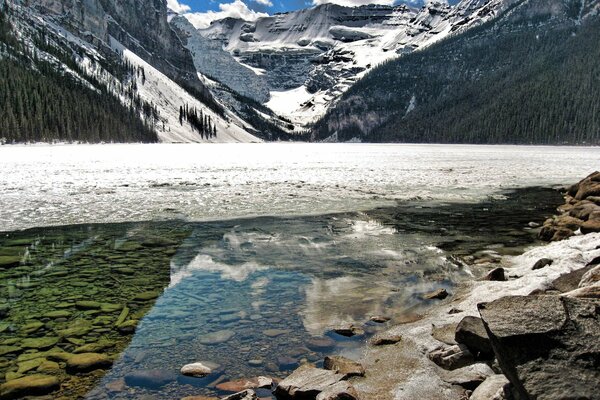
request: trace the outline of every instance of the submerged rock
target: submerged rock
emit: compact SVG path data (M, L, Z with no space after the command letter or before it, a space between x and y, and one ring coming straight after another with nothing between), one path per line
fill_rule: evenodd
M291 333L291 331L290 330L276 329L268 329L261 332L265 335L272 338L284 335Z
M328 350L332 348L335 344L335 343L332 339L325 337L314 337L309 340L306 344L309 349L319 352Z
M594 339L600 331L600 305L597 300L568 298L563 296L508 296L489 303L478 304L478 307L500 366L519 397L527 399L596 398L600 372L597 359L600 352L600 341Z
M358 376L365 376L365 370L363 366L359 363L342 356L329 356L325 357L323 367L327 370L331 370L344 375L345 377Z
M40 338L26 338L21 341L21 345L23 348L36 349L48 349L54 346L58 343L59 339L58 337L42 337Z
M36 374L12 380L0 385L0 397L3 399L16 399L24 396L43 395L50 393L59 388L60 383L57 377L53 376L38 374Z
M235 334L234 332L227 330L222 330L211 333L205 335L199 339L199 343L206 345L214 345L224 343L230 340Z
M108 368L112 365L113 361L107 356L102 354L96 353L83 353L74 355L67 360L67 368L69 371L74 373L87 372L99 369L104 369Z
M177 378L175 374L168 371L156 369L151 369L147 370L139 370L126 375L124 379L126 384L129 386L134 386L154 389L162 387L176 380Z
M182 375L197 377L203 377L212 373L212 369L205 365L200 362L188 364L182 367L180 371Z
M352 324L348 324L348 325L343 326L333 329L333 331L337 334L342 335L340 336L351 337L357 335L362 335L364 334L364 330Z

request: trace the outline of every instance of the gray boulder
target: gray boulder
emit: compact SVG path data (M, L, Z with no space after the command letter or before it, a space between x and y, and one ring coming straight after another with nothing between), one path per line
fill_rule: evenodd
M448 370L452 370L464 367L473 363L474 361L474 356L465 345L459 344L460 345L443 346L432 350L428 355L429 359L439 366Z
M343 379L344 375L333 371L317 368L310 365L303 365L282 381L280 382L275 391L275 393L279 398L314 399L320 394Z
M500 374L496 374L489 377L478 386L473 392L469 400L500 400L505 398L504 394L505 392L504 387L509 383L505 376Z
M455 334L455 342L465 344L470 351L476 358L485 359L493 358L494 353L482 320L479 318L471 316L466 316L461 320L456 329Z
M572 398L590 399L597 398L600 379L600 342L597 337L600 330L600 301L593 299L582 299L559 296L509 296L487 303L478 304L478 307L500 367L512 385L517 396L523 399L549 399Z
M358 376L365 376L365 370L363 366L359 363L342 356L329 356L325 357L323 365L324 369L334 371L339 373L345 375L345 377Z

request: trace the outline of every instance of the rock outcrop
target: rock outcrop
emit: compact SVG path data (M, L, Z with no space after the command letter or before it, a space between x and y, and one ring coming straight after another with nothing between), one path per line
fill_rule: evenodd
M598 363L600 352L600 343L597 339L600 328L600 305L597 300L568 298L563 296L507 296L489 303L478 304L479 310L500 366L518 396L523 399L595 398L597 394L597 384L600 380L600 367Z

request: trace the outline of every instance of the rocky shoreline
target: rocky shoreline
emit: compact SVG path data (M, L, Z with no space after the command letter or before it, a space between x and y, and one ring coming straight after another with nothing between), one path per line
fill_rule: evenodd
M559 399L563 398L598 399L597 384L600 380L600 235L598 227L600 208L597 196L600 192L600 173L596 172L565 191L566 204L558 208L560 215L546 221L540 229L540 238L554 243L532 249L518 256L504 257L500 262L490 263L490 270L480 279L461 286L453 293L430 293L430 298L439 299L440 303L418 320L393 327L371 338L359 363L339 356L327 357L322 369L308 364L300 367L279 383L271 382L261 386L259 382L266 382L264 378L251 379L243 391L224 398L230 400L259 398L255 390L269 388L281 399L354 400L414 399L445 400ZM374 316L374 320L385 321L385 316ZM185 400L208 400L202 397L192 397ZM348 327L349 334L360 327Z

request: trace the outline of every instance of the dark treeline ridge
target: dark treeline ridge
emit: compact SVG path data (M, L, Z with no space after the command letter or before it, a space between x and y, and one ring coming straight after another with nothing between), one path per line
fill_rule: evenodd
M385 142L488 143L531 144L600 144L600 17L592 14L582 21L577 20L581 2L562 3L564 15L558 16L535 11L534 6L544 11L544 5L553 0L539 0L514 11L506 16L445 40L424 50L415 52L379 66L349 90L338 103L314 128L315 138L321 139L337 132L339 141L359 137L364 141Z
M199 133L202 139L215 138L217 135L216 124L214 124L210 115L205 115L202 110L199 111L194 107L190 109L187 103L185 106L180 106L179 113L179 123L183 126L184 121L188 122L192 128L194 130Z
M130 98L132 106L126 107L102 84L91 77L86 76L87 84L67 73L48 61L39 58L37 53L15 38L11 21L11 10L6 2L0 9L0 116L0 141L11 143L18 142L52 142L57 141L74 142L156 142L158 139L153 126L159 117L156 108L152 105L142 101L130 91L122 94ZM52 45L48 40L44 32L40 32L32 39L37 48L54 56L68 67L84 78L85 74L68 53ZM124 63L116 62L109 66L118 75L140 73ZM144 121L139 117L144 115Z

